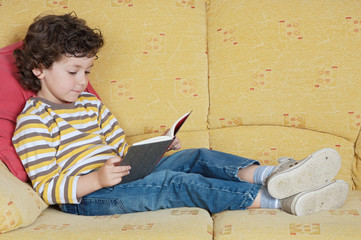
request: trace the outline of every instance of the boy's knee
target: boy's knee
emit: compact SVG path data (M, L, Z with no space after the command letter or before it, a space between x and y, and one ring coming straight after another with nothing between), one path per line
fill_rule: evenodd
M198 156L202 156L210 152L211 151L210 149L202 148L196 148L198 149L193 149L193 153L197 154Z

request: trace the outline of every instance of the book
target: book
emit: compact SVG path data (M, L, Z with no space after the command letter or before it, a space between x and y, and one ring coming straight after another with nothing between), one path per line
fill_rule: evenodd
M176 121L169 130L166 135L160 136L155 137L138 142L129 147L128 151L121 162L120 165L124 166L129 165L131 166L130 174L124 176L121 183L125 183L141 179L151 173L156 166L160 160L168 150L175 138L177 133L192 112L191 110L190 112L185 114Z

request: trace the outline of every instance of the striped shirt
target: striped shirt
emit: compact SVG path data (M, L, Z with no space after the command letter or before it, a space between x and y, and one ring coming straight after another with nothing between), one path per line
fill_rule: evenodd
M77 184L79 177L101 167L105 161L111 157L118 156L122 157L126 154L128 147L125 141L125 136L116 119L108 109L93 94L83 92L75 102L68 104L57 104L38 97L29 98L22 112L18 117L13 139L13 144L32 183L33 187L47 204L80 203L80 199L76 198Z

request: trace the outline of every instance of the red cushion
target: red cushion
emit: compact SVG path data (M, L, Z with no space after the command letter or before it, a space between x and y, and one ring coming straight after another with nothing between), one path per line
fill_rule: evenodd
M21 46L22 42L18 42L0 49L0 130L0 158L2 162L4 162L11 172L18 178L23 181L28 181L28 177L14 148L11 140L16 124L16 119L22 110L27 100L36 93L29 90L25 90L20 84L17 79L18 78L17 69L13 55L13 50ZM89 83L87 91L94 94L99 97L98 95Z

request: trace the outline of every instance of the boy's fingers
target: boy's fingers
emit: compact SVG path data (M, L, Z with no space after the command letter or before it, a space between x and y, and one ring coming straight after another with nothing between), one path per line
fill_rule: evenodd
M181 143L179 139L177 138L175 138L175 139L171 145L169 149L170 150L179 150L181 147Z
M126 175L130 174L130 170L129 172L130 168L129 170L125 171L122 172L122 176L126 176Z
M111 165L115 165L116 163L120 163L121 162L121 158L119 157L111 157L113 158L109 158L106 162L106 164Z
M128 171L132 168L129 166L117 166L116 169L117 169L116 171L117 173L126 172L130 172Z

